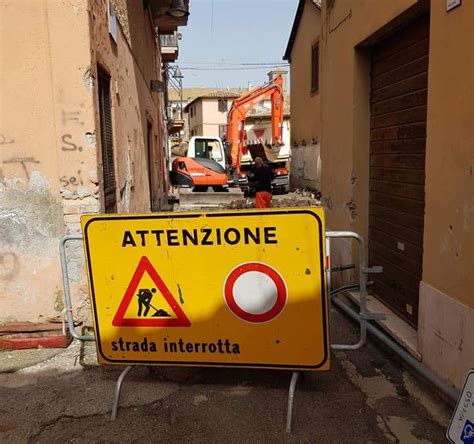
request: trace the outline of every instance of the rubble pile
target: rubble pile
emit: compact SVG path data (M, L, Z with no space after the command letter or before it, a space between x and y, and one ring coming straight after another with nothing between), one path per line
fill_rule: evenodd
M320 200L321 198L321 192L317 190L308 188L305 188L301 190L297 188L294 192L294 194L305 197L310 197L311 199L315 199Z
M318 190L303 189L301 190L296 190L288 194L281 195L274 195L272 201L272 208L285 208L296 207L321 206L321 194ZM219 203L213 203L197 202L191 205L180 205L176 203L173 206L173 211L177 212L190 211L205 211L228 210L242 210L255 208L255 198L244 197L246 198L237 198L229 202Z
M321 203L319 199L309 197L305 198L296 198L288 194L288 197L277 199L272 199L272 207L282 208L283 207L298 207L305 206L303 207L310 206L321 206Z
M219 209L242 209L255 208L255 204L254 200L249 198L244 198L246 199L238 199L231 202L227 204L221 205Z
M272 200L272 207L275 208L296 207L309 206L321 206L320 195L322 194L313 192L298 193L290 193L286 195L281 195L275 196ZM220 206L219 209L244 209L255 208L255 199L245 198L247 199L241 199L235 200L227 204ZM317 194L320 197L316 197Z

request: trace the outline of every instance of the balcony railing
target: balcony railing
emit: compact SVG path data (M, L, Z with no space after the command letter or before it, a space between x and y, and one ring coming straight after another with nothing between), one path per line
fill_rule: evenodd
M160 44L162 48L165 47L177 47L178 45L178 38L176 34L171 34L173 35L160 35Z

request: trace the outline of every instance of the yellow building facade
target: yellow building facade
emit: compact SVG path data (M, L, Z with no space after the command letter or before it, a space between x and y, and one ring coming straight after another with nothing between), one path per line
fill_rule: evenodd
M413 333L413 346L419 359L452 384L459 388L468 369L474 366L474 345L471 339L474 320L474 283L471 269L474 259L473 209L474 77L473 28L474 2L455 2L451 9L445 0L422 1L402 0L379 2L368 0L327 0L322 2L320 11L311 10L312 17L305 17L312 2L307 0L291 52L292 98L292 132L308 124L320 140L321 190L330 230L355 230L367 240L369 265L383 265L384 273L373 277L372 291L382 303L405 321ZM310 52L315 40L319 42L319 109L308 89L294 92L305 80L299 71L311 72ZM335 246L333 263L356 263L354 245L341 243ZM321 122L309 124L307 119L315 108ZM317 20L317 12L321 21L318 33L308 23ZM306 65L298 60L299 53L306 54ZM305 113L297 114L299 107L306 107ZM298 41L306 42L299 49Z
M152 81L162 81L162 62L157 31L170 34L188 19L171 20L166 13L171 1L129 2L122 0L99 1L77 0L62 2L53 0L24 2L0 0L2 46L0 140L0 213L0 323L19 320L38 321L57 316L64 310L62 283L58 249L59 240L64 234L80 232L80 214L106 212L147 212L167 206L167 138L163 94L152 89ZM81 243L68 249L71 284L78 318L88 321L90 314Z

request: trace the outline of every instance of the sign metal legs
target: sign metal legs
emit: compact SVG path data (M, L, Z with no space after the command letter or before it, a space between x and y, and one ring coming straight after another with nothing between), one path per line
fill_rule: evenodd
M132 370L133 366L127 366L121 373L116 383L113 399L111 416L111 420L115 420L117 416L118 407L120 396L122 385L125 378L128 373Z
M299 372L293 372L289 388L288 401L287 412L287 416L286 429L287 433L291 433L292 418L294 397L296 386L298 380L299 374Z

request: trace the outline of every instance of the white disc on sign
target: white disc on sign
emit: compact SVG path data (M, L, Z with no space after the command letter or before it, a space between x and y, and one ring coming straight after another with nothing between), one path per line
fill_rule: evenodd
M234 284L232 292L235 302L240 309L248 313L257 315L265 313L271 310L276 305L278 294L278 290L276 285L272 278L266 274L259 271L247 271L238 277Z

